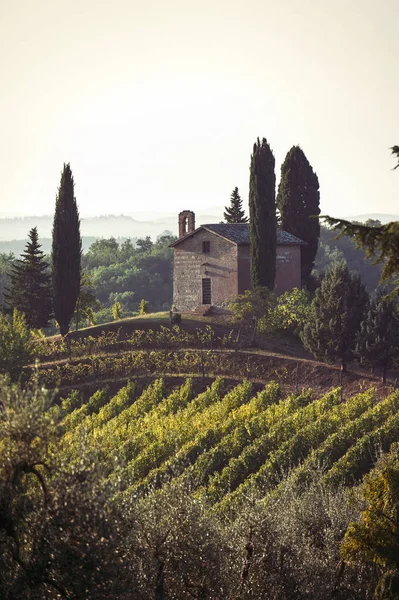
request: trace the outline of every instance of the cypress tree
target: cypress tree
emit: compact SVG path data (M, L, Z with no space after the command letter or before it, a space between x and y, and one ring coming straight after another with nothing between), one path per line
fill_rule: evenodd
M239 194L237 186L235 187L231 194L230 201L230 206L225 207L224 216L226 223L233 223L231 224L240 223L247 223L249 219L245 216L245 212L242 208L242 200Z
M311 273L318 247L320 232L320 224L317 218L310 217L320 215L320 198L318 178L303 151L299 146L294 146L289 150L281 167L281 177L277 197L277 204L280 214L282 229L305 241L307 245L302 247L301 271L303 284L309 286Z
M356 336L368 306L368 294L358 275L352 275L347 268L346 263L342 261L331 266L326 272L319 289L318 288L312 302L308 321L305 325L301 336L305 347L312 353L315 358L328 362L340 361L342 370L346 371L347 363L353 358L356 340Z
M382 382L386 383L386 377L387 369L393 365L399 353L399 325L398 320L395 315L396 301L385 296L385 292L380 289L370 303L370 307L358 333L357 338L356 352L361 362L367 364L373 368L378 367L382 368Z
M14 309L24 313L27 325L31 328L43 328L48 326L52 310L51 278L49 272L49 266L45 259L44 254L40 249L37 228L35 227L30 230L25 250L20 259L14 263L10 277L10 285L5 295L7 306L6 311L12 313Z
M273 291L274 287L276 267L277 226L276 221L275 188L275 159L271 149L265 138L260 142L259 137L253 147L253 152L251 157L250 174L249 197L251 270L251 283L253 288L264 286Z
M72 318L80 291L82 246L80 232L80 223L76 199L74 195L74 181L69 163L64 165L57 196L53 226L52 253L52 266L54 310L55 317L59 325L61 334L65 336L69 330L69 325Z

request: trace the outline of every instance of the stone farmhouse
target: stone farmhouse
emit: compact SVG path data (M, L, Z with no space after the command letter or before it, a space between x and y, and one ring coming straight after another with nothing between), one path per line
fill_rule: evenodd
M195 228L195 214L191 211L184 211L179 214L179 239L170 246L174 248L173 307L179 312L206 311L213 307L222 307L234 296L251 288L250 275L250 245L249 228L247 224L206 224ZM305 243L296 237L282 230L277 230L276 282L275 287L277 295L295 287L301 289L301 248Z

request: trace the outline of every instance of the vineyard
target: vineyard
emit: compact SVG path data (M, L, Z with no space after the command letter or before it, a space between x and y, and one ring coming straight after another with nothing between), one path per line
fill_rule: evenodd
M79 460L79 439L97 453L107 479L118 487L117 498L142 497L170 482L188 485L194 497L212 506L215 513L235 517L248 497L264 497L277 491L282 480L288 472L291 481L304 489L315 469L323 468L323 481L330 486L350 486L359 481L371 469L380 450L387 451L399 437L399 393L389 388L379 389L363 380L357 383L363 391L343 394L342 388L332 386L332 377L326 379L323 391L318 392L317 387L299 386L297 361L267 355L244 347L239 333L231 331L217 336L211 326L188 331L178 326L165 327L161 325L159 329L134 330L122 337L120 330L103 332L97 337L86 336L70 340L57 338L37 341L36 353L41 362L37 368L27 367L24 374L43 386L60 389L61 400L52 408L62 420L64 431L62 446L67 461ZM79 392L79 385L88 385L93 394ZM171 374L181 376L173 381Z
M113 330L103 331L95 336L87 335L69 339L58 337L35 340L34 355L38 364L25 367L23 375L24 380L36 381L47 388L69 388L87 386L94 390L106 383L126 380L130 378L145 378L149 380L157 376L189 376L208 380L220 376L238 381L245 379L261 383L274 380L293 389L306 386L312 381L312 386L321 390L336 386L342 386L341 374L336 367L315 362L306 358L288 354L278 354L253 346L252 338L238 329L219 328L219 332L210 326L187 329L177 326L167 327L162 325L157 328L137 329L130 331ZM345 383L350 386L358 381L371 386L375 381L375 377L364 371L359 373L354 371L347 374ZM351 386L351 390L359 388Z
M383 570L355 560L343 568L341 550L345 536L364 508L361 493L365 476L378 478L383 453L395 459L399 437L399 393L394 386L382 386L364 372L345 375L344 387L338 369L309 360L279 355L251 347L239 331L216 334L211 327L195 330L164 326L129 332L109 331L94 337L40 339L35 342L35 353L40 362L24 367L25 401L19 387L3 388L0 415L4 500L0 513L6 528L2 570L13 569L13 579L0 581L0 597L19 598L21 581L39 591L31 598L74 598L159 600L189 598L239 600L275 600L372 599ZM15 539L24 551L21 561ZM19 527L9 527L14 518Z
M116 500L128 497L144 497L168 482L185 482L195 498L205 501L218 514L231 517L237 516L249 497L267 498L269 493L276 493L285 473L298 484L304 486L314 470L322 466L324 482L334 487L355 485L372 468L380 449L387 451L399 437L399 392L394 391L378 402L373 388L342 400L340 390L336 388L316 399L309 389L297 394L284 395L277 383L269 383L256 393L248 380L229 388L219 377L203 393L195 394L192 379L188 378L182 385L168 392L161 377L139 391L137 383L129 382L110 398L107 389L98 390L82 406L74 407L78 399L74 393L62 401L61 405L53 408L63 420L64 433L62 443L63 452L70 465L79 460L79 442L83 436L88 447L94 450L104 469L104 476L112 483L118 482Z

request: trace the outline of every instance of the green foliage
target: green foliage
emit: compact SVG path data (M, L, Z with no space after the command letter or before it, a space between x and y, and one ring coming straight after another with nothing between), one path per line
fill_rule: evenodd
M228 308L233 312L233 322L249 325L257 320L257 331L262 334L268 334L280 331L289 331L295 333L299 333L308 319L310 312L310 294L305 290L292 289L279 296L275 296L268 288L263 287L259 287L254 290L247 290L242 294L235 297L229 303Z
M12 268L10 275L10 284L5 296L9 311L11 314L14 308L25 314L28 326L37 329L44 328L48 326L52 311L52 295L49 270L49 266L45 258L38 240L37 227L31 229L28 235L29 240L26 245L25 251L20 259L14 262Z
M332 227L334 231L339 231L341 235L353 237L358 246L365 249L367 256L378 262L383 264L382 279L385 280L392 276L397 276L399 272L399 221L377 226L369 226L364 224L354 223L341 219L336 219L326 216L322 217Z
M148 314L149 310L149 301L143 299L140 301L139 310L139 314L142 315Z
M356 336L367 307L368 299L367 293L358 275L350 275L347 267L343 262L329 268L324 277L321 286L316 292L315 298L312 302L308 320L305 324L301 337L306 348L318 359L330 362L340 360L343 369L346 369L347 362L352 359L355 346Z
M249 219L245 216L245 212L242 207L242 200L238 191L238 187L235 187L231 194L230 202L230 206L225 207L224 216L226 223L247 223Z
M15 255L11 252L7 253L3 252L0 255L0 309L3 310L5 302L4 294L9 287L10 283L10 273L12 269L15 259Z
M289 437L284 437L276 443L273 432L270 440L266 440L266 445L262 447L263 453L261 460L258 448L255 455L251 454L255 459L255 464L249 462L251 477L243 477L242 469L236 482L241 484L236 490L225 496L217 507L219 511L234 511L241 506L246 494L255 487L259 495L264 495L267 491L276 487L281 479L281 474L288 472L290 468L305 460L309 453L325 441L327 437L355 419L372 406L374 401L374 393L364 393L351 398L346 403L339 403L323 413L313 413L315 418L299 427L299 421L296 422L296 427ZM246 457L245 468L248 474L248 458ZM308 416L305 408L303 414Z
M360 517L359 521L353 521L347 529L341 549L343 559L349 563L362 563L378 565L382 571L382 575L376 589L375 597L382 600L397 598L399 594L399 467L397 448L392 454L383 458L372 472L366 477L362 488L363 498L366 506Z
M81 263L82 245L80 233L80 223L76 199L74 195L74 182L71 169L69 164L64 164L57 196L55 210L53 226L52 255L52 270L53 292L54 314L60 328L61 335L65 336L68 332L70 323L73 316L80 292L81 274Z
M285 292L281 295L277 297L275 305L270 307L269 311L260 318L258 322L258 331L261 333L270 333L276 331L288 331L297 334L301 332L305 324L309 319L311 302L310 295L305 289L301 290L295 288Z
M91 276L83 272L81 275L80 292L76 304L73 319L76 324L76 329L78 331L81 319L88 326L96 324L94 313L94 311L99 309L100 304L94 293L93 281Z
M359 520L360 512L356 495L351 501L341 485L331 482L313 465L325 459L327 468L366 432L377 431L382 423L399 420L398 392L377 404L373 389L342 402L339 389L314 400L310 391L284 397L278 385L272 383L255 394L249 381L232 387L219 379L199 395L195 390L198 384L189 379L168 393L161 379L148 386L139 381L122 387L112 398L108 390L98 390L85 403L82 394L73 392L59 404L47 393L0 387L0 539L0 594L2 598L117 600L157 598L242 598L348 598L370 600L377 583L375 564L382 573L385 593L394 586L395 566L358 552L341 564L340 544L348 524ZM289 469L310 456L305 485ZM389 527L378 539L375 548L389 547ZM379 505L372 526L382 519ZM219 503L212 510L205 498ZM398 492L393 486L391 497L393 503Z
M393 444L399 439L399 412L390 415L383 424L366 433L357 439L353 445L349 448L345 455L336 461L331 468L325 475L325 480L328 485L339 485L337 484L351 485L355 481L359 481L373 466L380 451L388 452ZM390 400L391 404L395 402L395 398ZM380 410L386 410L383 406Z
M153 243L149 235L144 238L139 238L136 243L136 245L140 252L145 252L150 253L153 247Z
M25 316L16 309L14 309L12 317L7 317L0 313L0 372L8 374L12 381L16 381L20 377L23 367L31 360L33 353L31 339L31 334L27 326Z
M173 251L168 245L177 239L169 232L165 232L155 242L143 249L147 245L139 240L136 245L130 238L119 244L113 237L107 240L97 240L82 257L82 265L85 272L91 275L95 295L104 307L96 313L97 322L105 322L112 319L109 310L116 301L121 302L125 316L138 312L140 298L146 297L154 311L167 310L172 302L173 262Z
M277 233L275 195L275 159L271 149L265 138L260 142L259 137L253 147L250 169L249 204L250 223L249 221L250 237L251 265L251 282L253 290L259 286L267 287L274 292L276 260Z
M173 455L159 467L151 471L148 476L135 487L136 491L146 490L160 481L168 481L171 477L171 473L174 478L180 475L188 482L192 490L205 485L212 474L221 470L230 459L242 450L249 441L249 435L255 435L252 425L256 418L262 416L265 420L268 407L272 410L273 405L277 402L279 394L279 386L272 383L254 397L247 401L251 387L247 382L246 386L238 386L230 393L238 400L237 407L232 410L226 420L211 424L207 429L202 428Z
M318 245L320 233L320 225L317 217L320 213L319 203L320 203L319 183L318 179L302 149L298 146L294 146L289 150L281 167L281 177L277 197L277 206L280 212L281 228L306 242L306 246L301 249L302 260L301 258L302 281L304 285L309 285Z
M228 308L233 312L233 321L239 322L252 321L254 318L259 319L272 312L276 304L275 295L266 287L259 286L251 290L247 290L243 293L233 298L229 303Z
M125 586L135 595L135 577L126 569L121 569L121 558L126 550L122 530L126 531L121 515L109 501L109 493L102 488L100 472L93 449L84 451L81 446L80 462L73 469L61 458L60 445L61 431L58 423L48 411L52 397L38 390L23 392L18 387L8 388L3 385L0 390L1 409L0 416L0 504L1 508L0 533L2 548L0 555L0 597L12 599L22 598L54 600L58 598L68 599L107 600L113 597L122 600Z
M252 425L251 429L253 433L249 442L243 449L239 456L230 460L229 464L218 474L211 478L207 491L207 495L213 502L220 501L222 511L228 506L242 499L242 492L248 489L253 484L253 477L265 462L273 451L277 451L281 445L288 442L305 428L318 421L321 416L328 414L330 410L340 402L338 391L335 391L312 403L308 396L300 397L299 404L292 400L280 403L274 411L269 410L259 417Z
M113 319L116 320L120 320L122 317L123 312L122 310L122 306L120 302L115 302L112 307L112 311Z
M337 237L336 232L326 227L322 226L320 232L319 246L315 261L315 266L311 276L317 280L321 280L323 275L329 266L333 263L338 263L344 260L347 264L349 270L359 274L369 293L373 293L377 287L381 276L382 268L381 264L374 264L371 258L367 258L365 251L357 246L355 242L351 237L345 236Z
M349 483L351 475L358 479L372 466L372 440L376 432L381 432L381 427L386 427L386 423L397 414L399 406L399 399L398 394L391 394L387 398L372 406L357 418L342 427L330 436L312 452L299 468L294 471L292 475L296 482L306 485L314 468L321 464L326 472L325 481L333 485L338 485L344 483ZM360 446L365 447L365 439L369 444L368 451L370 459L365 462L358 452ZM369 390L368 395L375 397L374 390ZM352 461L352 466L348 461L349 456ZM350 466L352 470L348 471Z
M399 349L399 325L397 317L395 314L397 302L386 297L386 290L379 290L376 296L371 300L369 309L358 333L357 338L356 353L361 362L372 366L373 370L376 367L382 367L383 371L382 379L385 384L387 369L393 365L398 355Z

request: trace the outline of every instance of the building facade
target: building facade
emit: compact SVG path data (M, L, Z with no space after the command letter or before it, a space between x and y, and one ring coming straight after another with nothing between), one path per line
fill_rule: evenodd
M195 228L195 214L191 211L183 211L179 216L179 238L172 246L174 251L173 302L175 309L180 312L188 312L211 307L223 307L234 296L251 288L250 273L250 249L249 228L247 224L208 224ZM295 287L301 288L301 246L305 243L294 236L281 230L277 230L276 272L276 293L280 294Z

